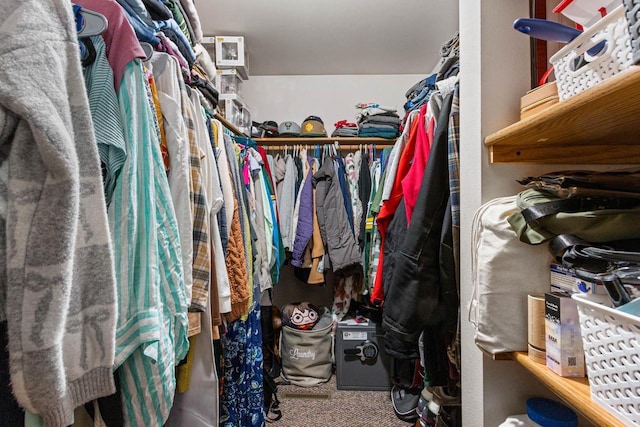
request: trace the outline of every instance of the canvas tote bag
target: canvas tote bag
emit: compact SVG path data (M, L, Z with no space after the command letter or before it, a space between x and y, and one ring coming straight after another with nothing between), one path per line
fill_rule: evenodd
M510 215L519 211L516 201L516 195L492 200L483 205L475 212L472 224L472 267L473 293L469 311L469 319L475 327L475 343L481 350L492 355L504 352L527 351L527 295L533 293L544 293L550 289L550 265L552 258L545 245L532 246L521 242L507 220Z
M282 365L282 374L285 379L295 385L306 387L315 386L326 382L331 378L333 367L334 344L333 323L329 322L328 326L317 329L307 330L301 330L286 326L282 327L280 339L280 350Z

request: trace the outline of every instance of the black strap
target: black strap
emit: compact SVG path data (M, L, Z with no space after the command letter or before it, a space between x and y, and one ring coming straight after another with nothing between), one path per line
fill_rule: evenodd
M521 213L527 223L531 223L545 217L556 214L561 212L570 213L608 209L630 209L640 204L639 199L613 198L589 197L577 197L536 204L522 210Z
M562 257L566 250L571 248L575 246L588 246L592 244L571 234L564 234L553 237L549 242L549 251L552 255L558 259Z
M265 416L267 422L271 423L272 422L276 422L282 418L282 412L279 408L280 402L277 395L277 391L274 391L273 396L273 401L268 410Z

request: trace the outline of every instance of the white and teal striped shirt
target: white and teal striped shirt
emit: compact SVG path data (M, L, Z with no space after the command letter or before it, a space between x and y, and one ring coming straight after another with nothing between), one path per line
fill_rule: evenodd
M118 95L122 120L124 124L127 158L116 186L109 214L114 242L116 275L118 286L118 324L116 338L116 367L119 367L124 406L125 426L162 426L168 417L175 391L175 365L186 355L188 348L187 332L188 328L187 305L184 287L180 242L176 219L153 119L153 111L147 96L148 84L141 61L137 59L127 64Z
M106 203L110 205L117 178L124 164L126 157L125 143L118 101L114 86L114 75L106 56L105 43L100 35L89 38L95 47L96 57L92 64L83 68L83 72L98 149L100 160L105 168L104 187Z

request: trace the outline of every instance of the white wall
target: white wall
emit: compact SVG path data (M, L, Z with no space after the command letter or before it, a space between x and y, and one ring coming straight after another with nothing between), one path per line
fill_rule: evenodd
M462 390L463 426L497 426L510 414L525 413L525 403L528 398L536 396L547 397L558 400L549 390L514 361L494 360L482 353L474 343L474 326L467 320L473 285L471 269L471 229L473 214L480 205L496 197L515 194L522 189L516 182L517 178L536 175L553 170L577 169L575 165L489 164L488 150L483 143L484 137L519 120L519 99L530 87L529 40L515 33L511 24L516 18L528 16L528 1L478 0L460 0L461 90L460 140L461 196L461 302Z
M334 130L333 124L340 120L354 121L357 113L355 103L372 102L397 108L399 115L403 115L404 94L408 89L427 75L406 74L408 75L355 75L291 76L251 76L242 86L242 96L252 113L252 120L260 122L272 119L278 123L289 119L299 124L309 115L316 115L323 119L328 135Z

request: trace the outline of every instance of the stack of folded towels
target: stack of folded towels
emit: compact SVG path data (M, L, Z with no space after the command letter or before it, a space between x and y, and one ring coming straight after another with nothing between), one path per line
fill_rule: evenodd
M358 124L349 122L346 120L342 120L334 124L335 129L331 135L331 137L358 137Z
M395 108L387 107L376 104L359 104L355 106L360 109L357 120L359 130L358 137L375 137L392 139L397 138L400 134L400 119Z

